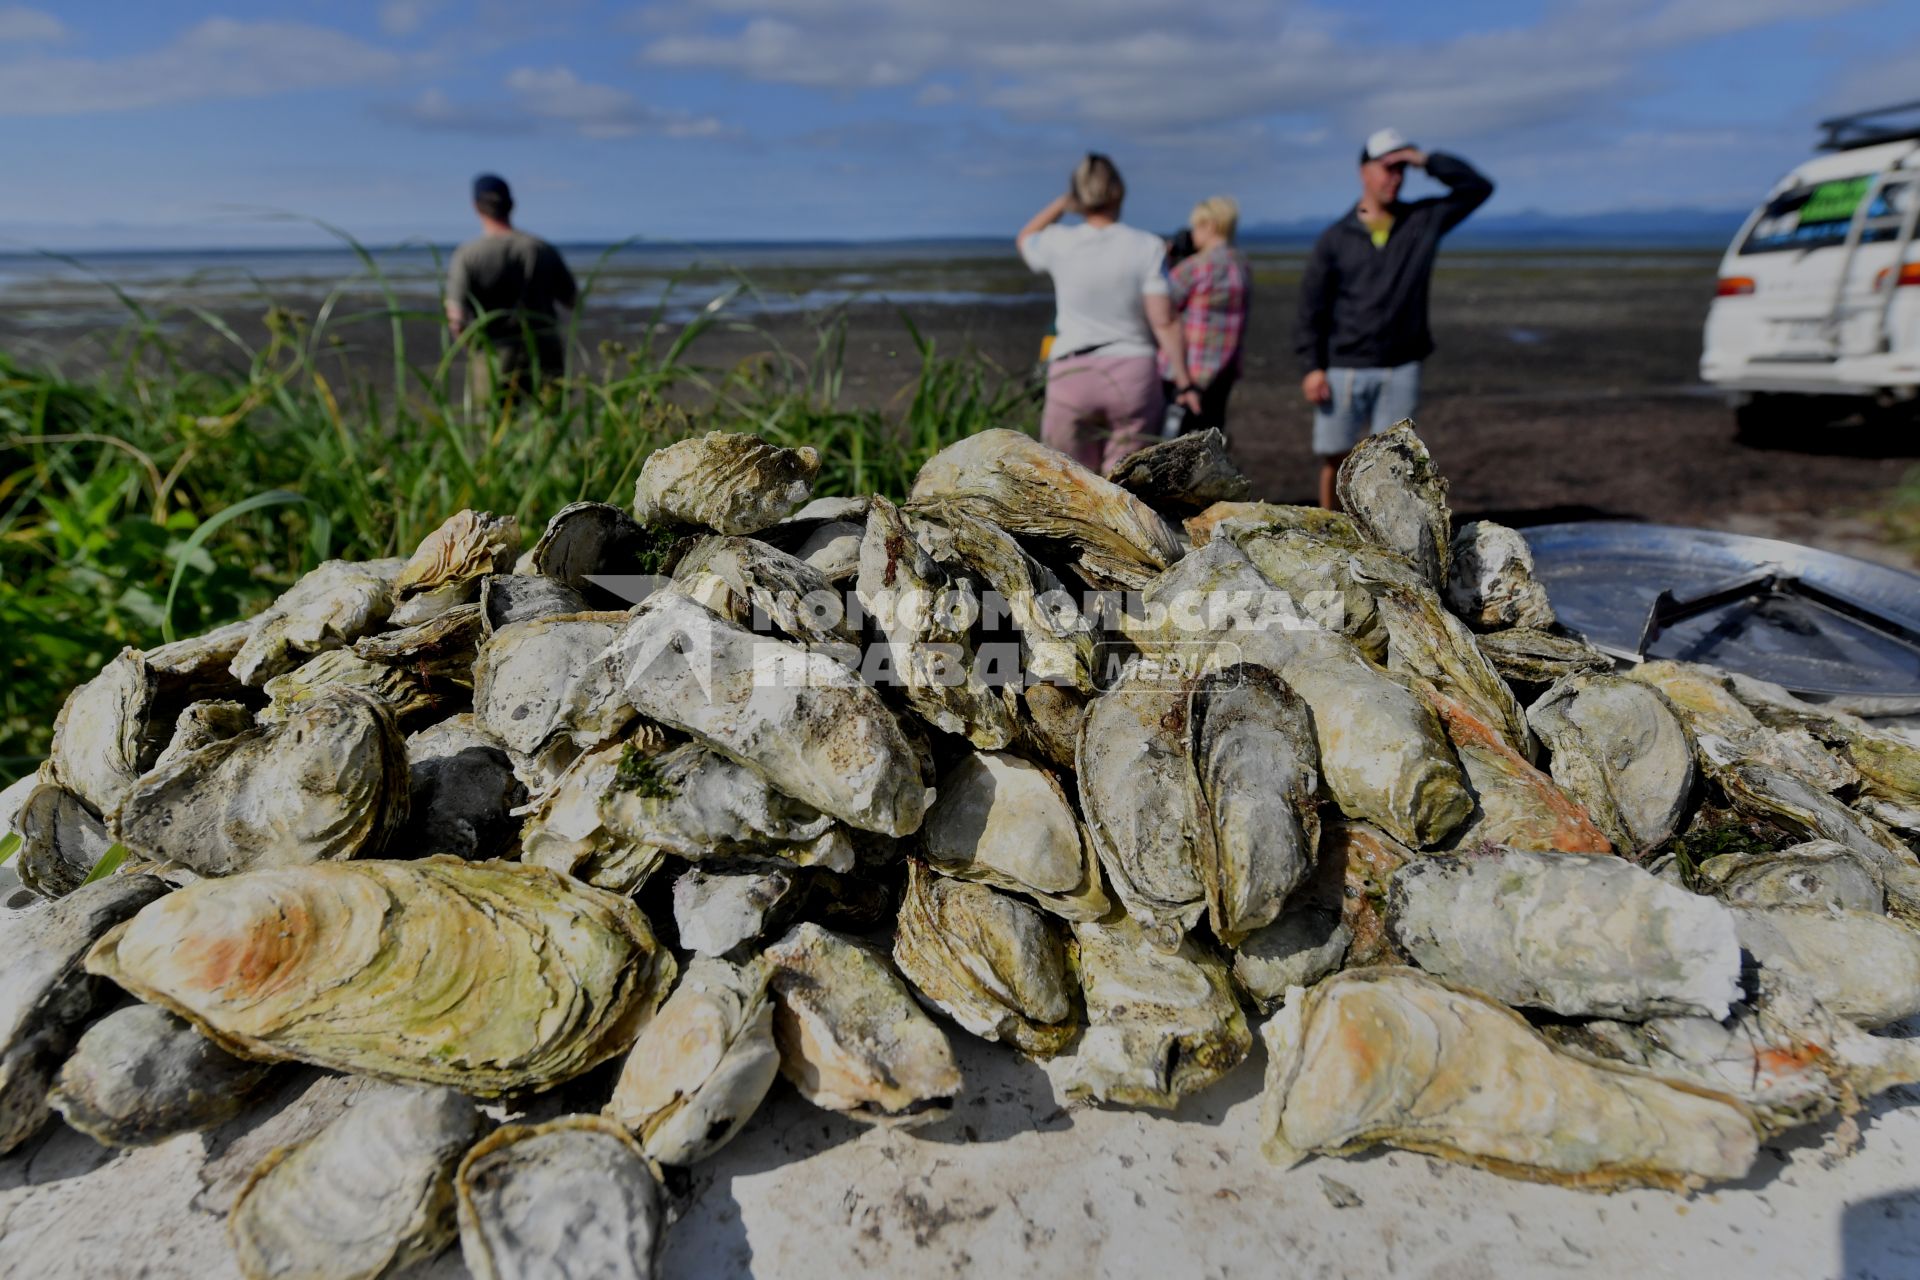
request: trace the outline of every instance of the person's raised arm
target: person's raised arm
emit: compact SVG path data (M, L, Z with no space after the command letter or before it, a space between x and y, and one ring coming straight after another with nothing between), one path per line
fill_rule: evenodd
M1461 158L1442 152L1423 153L1415 162L1425 168L1428 174L1448 188L1448 194L1441 198L1440 229L1443 234L1459 224L1490 197L1495 185Z
M1016 235L1016 245L1026 257L1028 242L1040 232L1057 222L1072 208L1071 196L1063 194L1057 197L1034 215Z
M1314 245L1303 271L1295 337L1295 350L1303 372L1302 389L1304 397L1311 403L1320 404L1332 399L1326 375L1332 326L1332 306L1337 282L1327 238L1324 234Z

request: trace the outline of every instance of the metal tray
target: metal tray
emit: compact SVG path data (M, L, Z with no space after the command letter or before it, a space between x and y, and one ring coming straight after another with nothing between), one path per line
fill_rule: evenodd
M1796 693L1822 699L1920 704L1920 575L1830 552L1776 540L1700 529L1626 522L1550 524L1522 529L1561 624L1590 643L1624 659L1667 658L1707 663L1783 685ZM1683 615L1650 628L1649 620L1663 591L1669 593L1660 616Z

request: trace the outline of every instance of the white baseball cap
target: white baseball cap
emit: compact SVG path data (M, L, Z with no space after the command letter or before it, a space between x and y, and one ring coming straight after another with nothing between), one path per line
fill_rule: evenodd
M1371 134L1366 141L1362 155L1363 162L1373 160L1394 151L1413 146L1411 142L1396 129L1388 127L1378 130Z

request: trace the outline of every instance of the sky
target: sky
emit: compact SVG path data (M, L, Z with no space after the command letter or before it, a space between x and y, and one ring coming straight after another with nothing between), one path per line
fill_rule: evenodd
M1112 153L1129 183L1128 221L1157 228L1179 225L1194 200L1218 192L1237 197L1247 223L1336 216L1353 200L1359 140L1388 124L1425 146L1462 154L1497 181L1496 213L1749 207L1812 147L1815 121L1832 111L1920 97L1920 3L1852 0L1347 0L1219 0L1190 6L1146 0L684 0L659 5L561 0L64 1L38 8L0 3L0 249L283 245L321 241L325 222L373 243L458 240L473 231L466 191L474 173L497 170L515 185L519 223L554 240L762 240L1009 235L1058 191L1083 151Z

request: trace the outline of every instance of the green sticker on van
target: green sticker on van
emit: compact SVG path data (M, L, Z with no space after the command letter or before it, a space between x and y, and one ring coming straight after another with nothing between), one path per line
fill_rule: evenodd
M1868 175L1822 183L1815 187L1800 211L1798 225L1805 226L1811 224L1849 221L1869 188L1872 180Z

